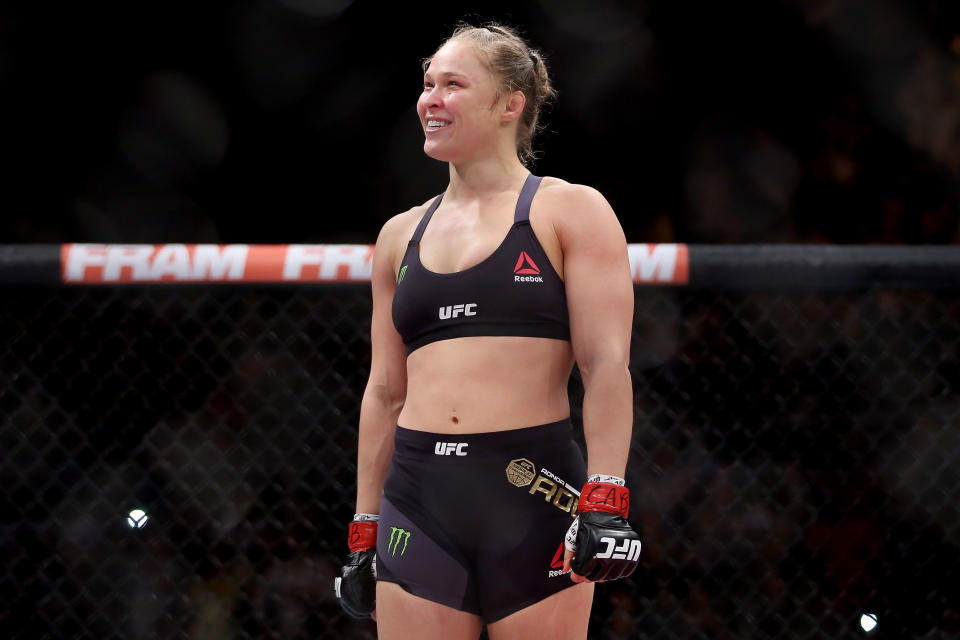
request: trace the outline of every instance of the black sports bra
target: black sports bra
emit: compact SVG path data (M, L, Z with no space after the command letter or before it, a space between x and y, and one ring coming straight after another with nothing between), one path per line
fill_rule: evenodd
M569 323L564 283L551 264L529 223L530 204L542 178L530 175L525 182L517 202L514 221L505 238L491 255L476 265L462 271L443 274L427 270L419 260L419 243L429 221L442 200L443 194L436 197L421 220L409 242L399 273L392 305L393 321L409 352L435 341L468 336L526 336L570 340Z

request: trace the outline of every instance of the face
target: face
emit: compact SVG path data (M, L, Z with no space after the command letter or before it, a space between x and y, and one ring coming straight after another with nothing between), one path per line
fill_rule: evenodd
M469 43L454 40L447 43L434 55L424 76L423 90L417 104L418 115L425 134L424 152L430 157L447 162L455 162L469 158L485 148L495 136L504 135L502 123L503 110L495 105L497 94L496 79L483 63L475 49Z

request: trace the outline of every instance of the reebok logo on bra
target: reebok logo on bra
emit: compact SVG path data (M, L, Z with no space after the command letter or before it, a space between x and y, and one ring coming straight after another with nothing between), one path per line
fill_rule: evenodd
M514 269L514 282L544 282L538 267L526 251L521 251Z

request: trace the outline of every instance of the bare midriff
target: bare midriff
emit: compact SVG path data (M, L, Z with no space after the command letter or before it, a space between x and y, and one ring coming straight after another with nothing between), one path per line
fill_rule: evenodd
M556 339L521 337L477 336L436 341L415 350L407 358L407 395L397 422L401 427L437 433L475 433L500 431L546 424L567 418L570 413L567 387L573 364L571 342Z

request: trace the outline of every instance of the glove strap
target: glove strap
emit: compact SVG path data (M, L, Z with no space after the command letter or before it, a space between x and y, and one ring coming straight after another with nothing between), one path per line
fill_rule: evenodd
M625 480L617 476L602 474L592 474L587 478L587 482L594 483L606 483L615 484L621 486L625 486Z
M624 486L606 482L592 482L588 481L582 489L577 509L581 513L588 511L597 511L619 515L626 519L629 513L629 490Z
M348 531L348 547L351 552L360 551L366 551L370 549L375 548L377 535L377 522L368 520L356 520L350 523Z

